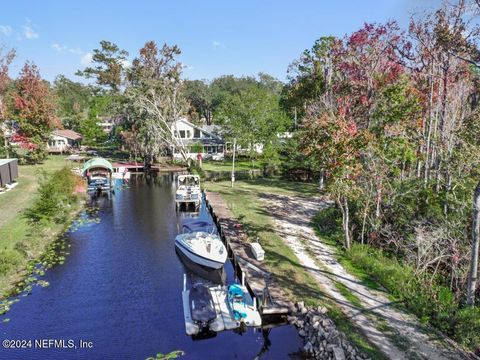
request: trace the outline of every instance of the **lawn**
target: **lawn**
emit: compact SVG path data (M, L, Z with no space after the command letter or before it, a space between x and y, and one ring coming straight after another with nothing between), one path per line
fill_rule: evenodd
M34 230L24 215L24 211L32 206L37 196L38 183L42 170L49 174L66 166L65 156L50 156L43 164L35 165L19 165L19 172L18 185L10 191L0 195L0 250L2 258L0 260L0 298L10 287L13 282L19 280L28 261L39 256L56 236L64 228L65 224L51 224Z
M318 195L316 184L296 183L282 180L278 178L264 178L252 180L238 181L232 189L229 181L217 182L204 182L206 190L220 193L236 218L242 223L250 238L259 240L266 253L265 260L267 266L280 284L286 291L293 301L303 301L307 304L315 306L326 306L329 310L329 315L335 322L338 328L345 333L350 340L363 352L375 359L383 359L383 355L372 345L367 341L365 337L343 314L339 309L324 293L321 288L307 272L299 262L293 251L287 246L273 228L273 219L267 210L267 204L261 200L261 195L266 193L270 194L293 195L301 196Z
M203 161L202 168L206 171L225 171L232 172L232 159L227 159L222 161L215 161L211 160ZM255 161L245 160L235 160L235 171L243 171L255 169L263 169L263 162L259 161Z
M18 185L12 190L0 195L0 246L2 246L2 239L3 239L1 231L6 223L14 218L23 210L29 207L34 201L36 194L36 189L38 185L38 181L41 171L43 170L49 173L56 171L66 165L65 156L50 156L43 164L35 165L19 165L19 178L17 179Z

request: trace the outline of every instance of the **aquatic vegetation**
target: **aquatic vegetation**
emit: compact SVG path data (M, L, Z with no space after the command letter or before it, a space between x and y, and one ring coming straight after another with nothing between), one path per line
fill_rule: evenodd
M56 265L61 265L66 261L66 255L70 254L67 250L71 245L66 243L68 238L63 237L62 236L48 246L44 254L37 260L33 260L28 263L25 268L26 275L23 280L17 282L11 290L4 295L8 298L0 302L0 315L4 315L9 311L12 304L19 301L19 298L13 299L8 299L18 295L22 297L25 297L31 294L34 286L48 287L50 283L39 278L45 275L46 270Z
M155 357L149 357L145 360L166 360L175 359L181 356L185 356L185 352L181 350L176 350L167 354L159 353L157 353Z
M76 231L81 228L91 224L96 224L100 223L101 219L98 215L99 209L99 207L88 207L75 219L69 227L67 231L71 233Z

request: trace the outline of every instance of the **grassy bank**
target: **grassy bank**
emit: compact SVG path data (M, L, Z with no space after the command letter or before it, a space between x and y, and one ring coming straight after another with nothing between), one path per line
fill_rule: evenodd
M258 238L266 253L265 261L267 266L293 301L305 301L307 305L324 306L329 309L329 315L335 322L338 328L345 333L352 342L362 351L375 359L382 359L383 355L372 345L366 339L359 329L352 325L339 309L301 265L293 252L274 231L272 218L267 211L267 204L261 200L262 194L310 195L318 194L316 186L312 184L296 183L269 178L235 182L235 187L231 187L230 182L205 183L206 190L220 193L237 219L242 223L250 238L254 239Z
M78 196L72 195L77 179L65 165L64 157L51 157L44 164L35 166L20 166L19 173L18 186L9 192L0 196L0 296L4 297L11 289L13 284L23 278L27 273L29 262L40 257L70 222L81 206Z
M348 271L356 276L368 287L376 289L382 288L387 291L392 301L400 303L419 318L422 323L431 325L455 340L469 350L480 351L480 308L463 308L455 299L453 292L448 288L442 285L438 279L433 279L427 275L418 275L412 267L394 256L374 247L357 243L353 243L350 250L343 251L343 239L340 214L333 207L319 213L314 220L314 225L320 238L335 250L337 259Z
M204 171L225 171L230 172L232 169L232 159L225 159L227 160L219 161L207 160L203 162L202 166ZM235 170L240 171L250 170L255 169L262 169L264 163L260 161L242 160L244 159L238 160L236 158L235 165Z

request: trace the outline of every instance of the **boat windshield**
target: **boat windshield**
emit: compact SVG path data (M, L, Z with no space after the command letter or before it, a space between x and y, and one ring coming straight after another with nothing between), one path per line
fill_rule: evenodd
M204 221L197 221L186 224L183 225L184 232L193 232L202 231L207 232L213 234L216 230L214 225L211 223Z

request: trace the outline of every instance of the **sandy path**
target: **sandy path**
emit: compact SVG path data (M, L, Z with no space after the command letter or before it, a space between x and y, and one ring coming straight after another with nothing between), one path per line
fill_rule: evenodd
M320 242L310 224L311 219L322 207L326 207L327 203L318 198L299 198L282 195L266 194L261 198L268 204L267 209L275 219L275 229L284 240L294 251L300 262L325 290L326 293L358 327L362 330L369 340L391 359L465 359L469 358L459 351L445 348L442 344L429 338L422 330L416 318L393 307L389 299L380 292L369 289L353 276L348 273L335 259L334 251L328 246ZM343 296L335 286L334 281L341 283L360 300L362 307L358 308ZM377 329L378 322L381 318L397 335L395 345L389 336ZM399 344L397 339L403 339L404 344Z

